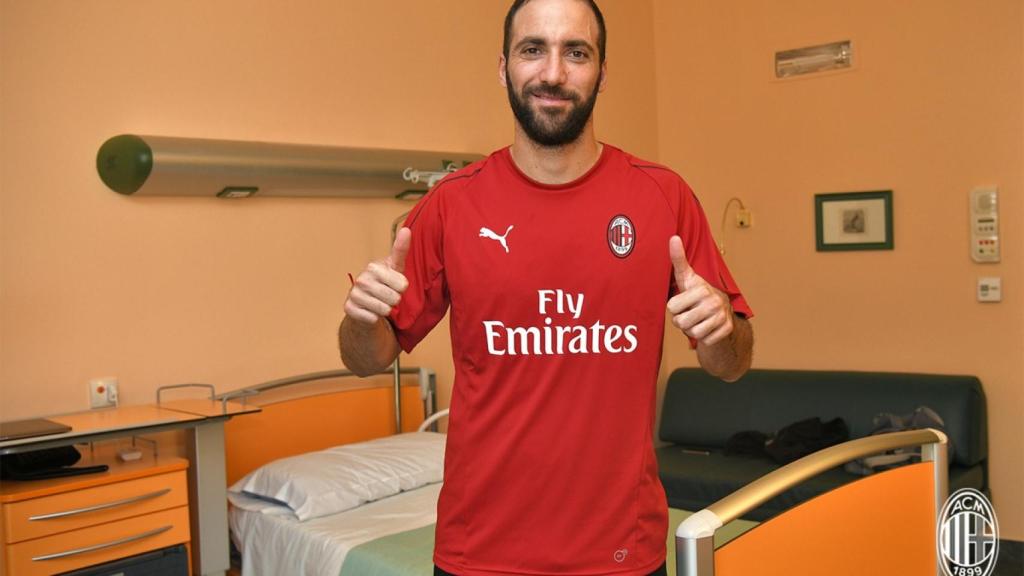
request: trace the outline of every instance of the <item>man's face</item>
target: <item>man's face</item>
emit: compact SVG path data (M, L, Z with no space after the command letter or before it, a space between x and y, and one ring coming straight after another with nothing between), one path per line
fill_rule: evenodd
M604 83L604 67L600 62L597 46L598 28L596 17L586 4L577 0L533 0L525 5L516 15L513 23L508 58L501 57L499 75L506 88L514 115L528 137L543 147L559 147L577 140L590 120L597 96Z

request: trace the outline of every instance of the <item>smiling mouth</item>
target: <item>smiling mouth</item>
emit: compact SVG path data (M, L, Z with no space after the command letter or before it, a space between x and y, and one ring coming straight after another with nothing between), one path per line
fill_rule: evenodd
M537 101L542 105L555 106L560 106L574 101L571 98L546 94L531 93L531 97Z

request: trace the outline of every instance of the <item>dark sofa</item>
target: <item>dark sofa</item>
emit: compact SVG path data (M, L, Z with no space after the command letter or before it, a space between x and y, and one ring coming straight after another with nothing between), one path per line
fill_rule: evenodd
M848 424L851 440L871 434L874 415L884 412L904 415L923 405L935 410L945 422L945 430L955 450L949 467L949 491L969 486L989 494L987 476L987 426L985 397L979 379L969 376L833 371L752 370L735 383L725 383L698 369L684 368L672 372L665 392L659 433L661 440L672 444L657 449L660 475L671 507L694 511L700 510L780 466L765 458L724 454L725 441L736 432L754 430L770 434L793 422L817 416L826 421L840 416ZM860 477L837 467L779 495L743 517L750 520L764 520L806 500Z

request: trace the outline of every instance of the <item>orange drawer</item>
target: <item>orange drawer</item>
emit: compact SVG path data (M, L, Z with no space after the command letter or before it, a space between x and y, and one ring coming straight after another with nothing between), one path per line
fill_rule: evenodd
M31 576L54 574L114 560L189 541L189 517L187 507L178 507L87 528L18 543L7 546L5 555L6 573L10 575Z
M5 504L3 508L4 535L7 543L15 543L168 509L187 505L188 496L186 475L184 470L151 476Z

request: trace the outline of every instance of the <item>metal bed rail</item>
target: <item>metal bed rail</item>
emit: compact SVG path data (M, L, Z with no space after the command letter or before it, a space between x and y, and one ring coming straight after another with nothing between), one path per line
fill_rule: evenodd
M302 374L273 380L213 396L225 406L228 401L240 400L244 405L248 398L273 390L295 385L310 383L316 381L342 378L359 377L353 372L346 369L339 369ZM400 375L417 375L420 392L420 397L424 407L424 414L428 416L434 414L436 407L436 373L432 369L424 367L400 367L396 367L381 372L376 375L394 375L393 384L395 391L397 430L401 430L401 418Z
M816 475L852 460L894 449L922 446L922 461L934 463L935 512L937 521L948 491L947 436L941 431L929 428L868 436L823 449L782 467L760 478L702 510L695 513L679 524L676 534L676 576L714 576L714 534L718 529L788 489Z

